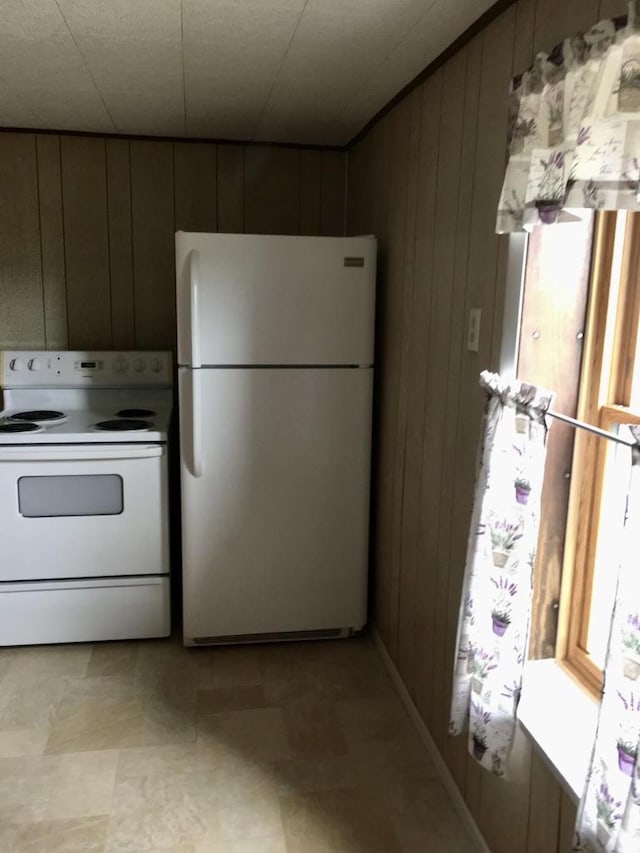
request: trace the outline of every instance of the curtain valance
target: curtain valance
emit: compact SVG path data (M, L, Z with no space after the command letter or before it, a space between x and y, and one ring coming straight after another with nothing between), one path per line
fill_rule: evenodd
M583 209L640 210L640 33L637 28L634 4L630 4L629 16L602 20L587 32L565 40L549 53L539 53L533 66L512 81L509 129L509 159L499 204L496 229L499 233L528 230L535 225L575 220Z

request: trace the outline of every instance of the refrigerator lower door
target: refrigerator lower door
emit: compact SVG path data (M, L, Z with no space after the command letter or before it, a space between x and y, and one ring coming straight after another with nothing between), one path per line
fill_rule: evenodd
M361 628L366 620L372 385L372 369L272 368L180 370L182 520L184 636L186 645L263 639L314 632L328 633ZM200 423L194 431L192 400L200 400L195 412ZM197 435L197 454L193 454L193 435ZM194 475L194 457L199 463Z

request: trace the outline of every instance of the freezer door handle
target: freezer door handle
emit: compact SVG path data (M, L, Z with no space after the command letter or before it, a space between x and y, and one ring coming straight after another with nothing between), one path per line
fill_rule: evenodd
M191 347L190 360L190 364L192 368L199 368L201 364L199 329L199 273L200 269L199 258L199 252L193 248L188 254L189 276L190 322L190 343Z
M124 460L159 457L165 455L165 448L160 445L143 445L132 447L122 447L116 446L100 447L88 445L75 448L70 448L63 445L55 446L50 445L41 447L8 447L0 449L0 462L20 462L105 461Z

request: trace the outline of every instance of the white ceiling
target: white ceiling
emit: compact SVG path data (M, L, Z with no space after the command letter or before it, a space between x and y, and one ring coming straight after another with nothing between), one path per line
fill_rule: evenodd
M178 136L341 145L349 141L381 107L493 4L494 0L0 0L0 126L147 135Z

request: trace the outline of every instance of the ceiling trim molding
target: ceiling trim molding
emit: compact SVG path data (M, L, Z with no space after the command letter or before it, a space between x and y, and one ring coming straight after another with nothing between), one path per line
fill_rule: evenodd
M288 142L280 142L245 140L221 139L202 137L165 136L126 134L103 132L47 129L41 128L15 127L0 127L0 133L27 133L32 134L86 137L135 141L161 142L195 144L213 144L223 146L233 145L237 146L300 149L322 151L335 151L344 152L348 150L348 145L328 145Z
M498 0L475 21L455 40L451 44L383 106L345 146L348 151L365 137L371 129L391 111L415 89L464 47L484 29L518 0Z

